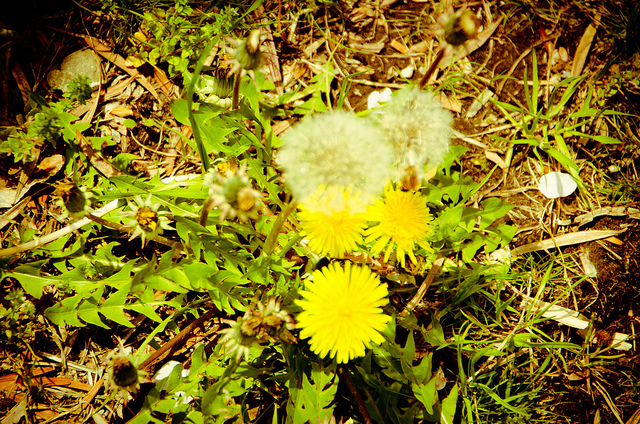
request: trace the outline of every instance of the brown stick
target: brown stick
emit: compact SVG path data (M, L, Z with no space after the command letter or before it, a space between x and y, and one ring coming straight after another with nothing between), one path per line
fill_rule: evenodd
M182 342L197 328L201 326L210 319L217 313L217 309L211 309L199 318L193 321L177 335L153 353L144 361L140 364L139 369L145 369L164 354L164 353L177 347L178 344Z
M410 311L412 311L422 299L428 289L432 283L436 275L438 275L443 264L445 260L445 257L439 255L434 262L430 271L415 295L405 308L400 314L401 317L404 317L408 315Z
M445 50L444 46L440 48L434 60L429 68L421 80L419 84L419 89L422 90L438 67L444 56Z

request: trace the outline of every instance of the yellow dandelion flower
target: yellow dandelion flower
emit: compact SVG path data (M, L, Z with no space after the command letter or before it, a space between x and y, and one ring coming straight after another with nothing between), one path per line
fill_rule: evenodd
M366 208L362 203L360 196L352 195L351 191L343 188L327 189L320 187L312 197L300 207L300 211L298 215L302 229L302 233L308 240L310 249L317 254L325 256L339 257L356 249L358 244L362 242L364 231L367 225Z
M342 267L338 264L333 263L324 269L314 271L312 281L306 282L307 291L300 292L304 299L295 301L304 310L297 317L297 327L301 329L300 338L310 338L310 349L321 357L329 355L340 363L345 363L354 358L363 356L367 347L384 342L382 333L391 317L383 313L382 307L387 303L387 287L381 283L378 276L365 267L353 266L349 263Z
M396 247L397 255L401 265L405 267L405 254L409 255L412 262L417 265L414 249L416 244L423 244L426 238L432 231L429 225L432 219L424 200L420 194L395 190L389 186L385 191L385 201L378 200L368 208L369 220L379 222L379 224L370 228L366 232L366 242L376 241L372 248L373 253L378 254L386 248L384 261L388 260L394 246Z

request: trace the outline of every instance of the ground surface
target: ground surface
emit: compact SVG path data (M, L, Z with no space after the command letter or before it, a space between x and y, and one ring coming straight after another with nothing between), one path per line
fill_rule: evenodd
M585 230L624 230L620 234L600 240L587 239L559 249L539 250L519 269L541 279L545 262L565 254L563 283L555 287L562 305L592 320L595 338L591 349L608 348L616 333L634 336L640 327L640 184L636 168L640 165L639 117L635 116L598 115L581 127L583 133L615 137L621 144L602 144L582 135L568 138L569 153L585 186L581 193L553 200L536 190L540 174L564 169L525 139L540 139L558 123L552 119L528 136L519 123L522 116L487 102L474 113L468 112L480 94L490 89L494 99L527 110L527 87L532 87L533 54L541 83L538 109L550 109L549 96L554 84L571 76L586 76L565 108L577 112L589 98L594 108L634 114L640 110L640 60L638 31L640 12L633 1L579 2L528 1L452 3L388 1L305 2L269 1L246 19L254 24L264 18L274 42L267 77L285 92L300 84L306 85L329 64L335 77L324 97L344 98L344 108L359 112L366 110L370 92L418 83L436 56L444 18L467 8L478 24L478 44L455 49L459 59L445 59L426 85L440 95L441 103L455 115L455 144L468 149L458 164L462 173L484 184L469 202L475 204L494 196L514 206L504 222L518 228L510 248ZM76 34L91 34L125 56L127 43L109 31L109 20L97 20L74 5L41 3L38 8L24 7L0 19L0 27L13 30L18 35L2 43L0 125L16 126L25 110L25 88L51 99L60 98L60 92L51 91L44 76L69 53L87 46ZM542 422L598 423L640 423L640 352L633 336L628 350L608 350L590 359L557 364L539 380L546 387L533 418ZM107 158L124 152L134 155L130 171L142 176L160 173L161 177L187 173L198 168L198 158L176 156L176 145L158 144L158 130L137 126L133 138L104 148ZM175 126L167 100L184 90L184 82L175 77L169 90L160 90L158 74L148 65L138 68L161 93L157 99L145 90L125 105L136 119L155 118ZM66 354L77 362L96 347L113 348L113 342L103 330L75 329ZM58 227L34 199L8 220L45 233ZM36 323L31 347L37 355L56 355L60 341L47 332L42 320ZM11 391L18 387L10 360L4 360L0 385L2 414L15 409ZM35 423L56 417L46 410L59 393L48 393L45 387L33 387L39 410L31 416ZM546 324L545 330L582 345L585 335L557 324ZM66 394L86 390L61 377L50 377L65 385ZM273 125L283 132L298 117L278 118ZM18 230L3 221L5 248ZM107 84L112 88L123 71L111 65ZM2 166L18 176L21 171L10 158L2 157ZM579 48L590 24L598 27L585 49ZM448 370L456 370L455 359L434 356ZM442 299L433 292L424 297L436 310ZM2 298L16 282L3 280ZM2 354L5 358L18 353L10 345ZM516 376L518 372L517 362L504 369ZM580 56L585 60L583 68L571 68ZM47 303L46 296L35 303L37 310ZM96 2L82 2L89 9L97 10ZM40 157L61 152L51 147ZM4 177L8 189L18 182ZM20 422L9 417L2 423ZM570 296L565 290L574 283Z

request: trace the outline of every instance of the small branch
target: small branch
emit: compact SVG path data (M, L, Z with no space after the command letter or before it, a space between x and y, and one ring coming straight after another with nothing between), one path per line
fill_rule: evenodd
M139 369L145 369L164 354L166 352L177 347L177 345L187 339L190 334L197 328L203 325L207 321L211 319L218 311L214 308L206 312L205 314L193 321L168 342L155 351L144 361L139 365Z

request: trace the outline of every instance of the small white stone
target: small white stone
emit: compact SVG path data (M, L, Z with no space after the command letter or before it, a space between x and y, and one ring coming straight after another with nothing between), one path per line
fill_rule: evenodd
M400 71L400 75L404 78L410 79L413 75L415 70L415 66L413 64L406 67Z

